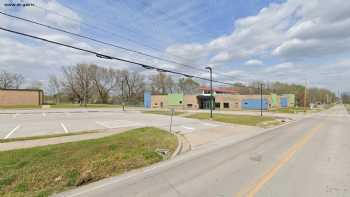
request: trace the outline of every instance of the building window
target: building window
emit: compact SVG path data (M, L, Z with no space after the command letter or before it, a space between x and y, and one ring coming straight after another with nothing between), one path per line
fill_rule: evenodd
M216 102L215 104L215 108L220 108L221 107L221 103L220 102Z
M224 104L224 108L229 108L229 103L224 103L223 106Z
M187 104L187 107L192 108L192 104Z

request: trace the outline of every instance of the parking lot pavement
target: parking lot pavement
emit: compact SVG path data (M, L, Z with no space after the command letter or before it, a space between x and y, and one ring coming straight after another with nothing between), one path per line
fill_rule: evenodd
M16 113L0 113L0 139L35 136L40 135L59 134L83 131L100 130L98 131L113 130L117 130L125 128L134 128L151 126L160 128L169 131L170 129L170 116L153 114L146 114L139 111L132 111L112 110L94 111L82 110L78 111L73 109L69 109L53 111L37 110L16 111ZM171 131L182 134L189 142L193 150L204 145L218 140L236 136L237 139L260 133L265 129L256 127L230 124L206 120L191 119L174 115L172 123Z
M43 110L29 110L15 111L11 113L0 113L0 138L11 138L64 133L91 130L98 130L119 128L132 127L141 127L150 126L159 127L168 130L170 125L170 116L146 114L136 111L128 111L124 112L120 110L94 111L76 110L66 110L49 111ZM179 117L174 117L172 130L174 131L187 133L194 132L213 127L216 127L225 124L217 123L208 123L198 120Z

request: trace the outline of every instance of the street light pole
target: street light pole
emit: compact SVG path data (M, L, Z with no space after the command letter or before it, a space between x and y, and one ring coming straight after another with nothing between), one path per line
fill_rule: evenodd
M261 82L260 87L260 116L263 116L262 112L263 108L263 102L262 95L263 91L262 90L263 85Z
M213 110L213 93L212 78L212 68L208 66L209 67L205 67L206 70L207 68L210 72L210 90L211 88L210 92L211 90L210 101L210 118L214 117L213 116L212 112Z

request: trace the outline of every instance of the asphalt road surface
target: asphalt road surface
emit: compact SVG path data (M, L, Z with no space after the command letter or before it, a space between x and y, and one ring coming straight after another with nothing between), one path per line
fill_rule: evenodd
M285 197L300 196L313 197L334 196L338 197L350 195L350 118L343 106L337 106L329 110L313 116L267 132L234 144L226 142L220 145L192 151L169 161L162 162L148 168L131 172L120 176L107 179L78 188L58 195L65 196L78 196L131 197L148 196L153 197L164 196L168 197L179 196L195 197L234 196L264 196Z

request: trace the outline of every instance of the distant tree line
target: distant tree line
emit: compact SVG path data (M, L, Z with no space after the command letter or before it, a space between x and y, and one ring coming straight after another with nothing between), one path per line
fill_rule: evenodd
M198 83L191 79L185 79L181 78L176 80L169 75L161 72L157 74L152 75L148 78L136 71L121 70L117 69L101 67L93 64L80 64L73 66L62 67L62 76L60 79L55 75L50 75L47 87L48 94L51 95L55 103L66 102L80 103L81 105L85 105L89 103L101 103L105 104L110 103L121 103L138 104L143 102L143 94L145 90L149 90L154 94L163 94L181 92L185 94L198 93L199 82Z
M1 70L0 73L0 88L3 89L17 89L21 87L24 82L24 78L22 75L14 73L6 72L8 71Z
M40 81L34 81L25 88L38 89L45 89L45 94L48 95L46 101L54 103L69 102L84 105L91 103L101 103L105 104L112 103L118 104L122 103L139 104L143 103L143 94L146 89L154 94L182 93L187 94L196 94L200 93L200 84L196 81L190 78L175 78L162 72L146 77L137 71L130 71L104 67L93 64L76 64L78 65L62 67L61 75L51 75L45 85ZM260 94L259 88L261 83L263 84L263 94L269 94L274 93L279 95L284 94L295 94L296 98L296 104L300 106L304 106L305 86L297 84L291 84L279 82L265 82L255 81L248 84L236 83L233 87L238 90L240 94L244 95L255 94ZM306 100L308 105L310 103L331 103L336 101L336 95L328 89L320 88L307 88ZM24 77L19 74L11 73L4 71L0 71L0 88L6 89L15 88L21 88L24 83ZM349 95L343 95L343 101L348 101Z

